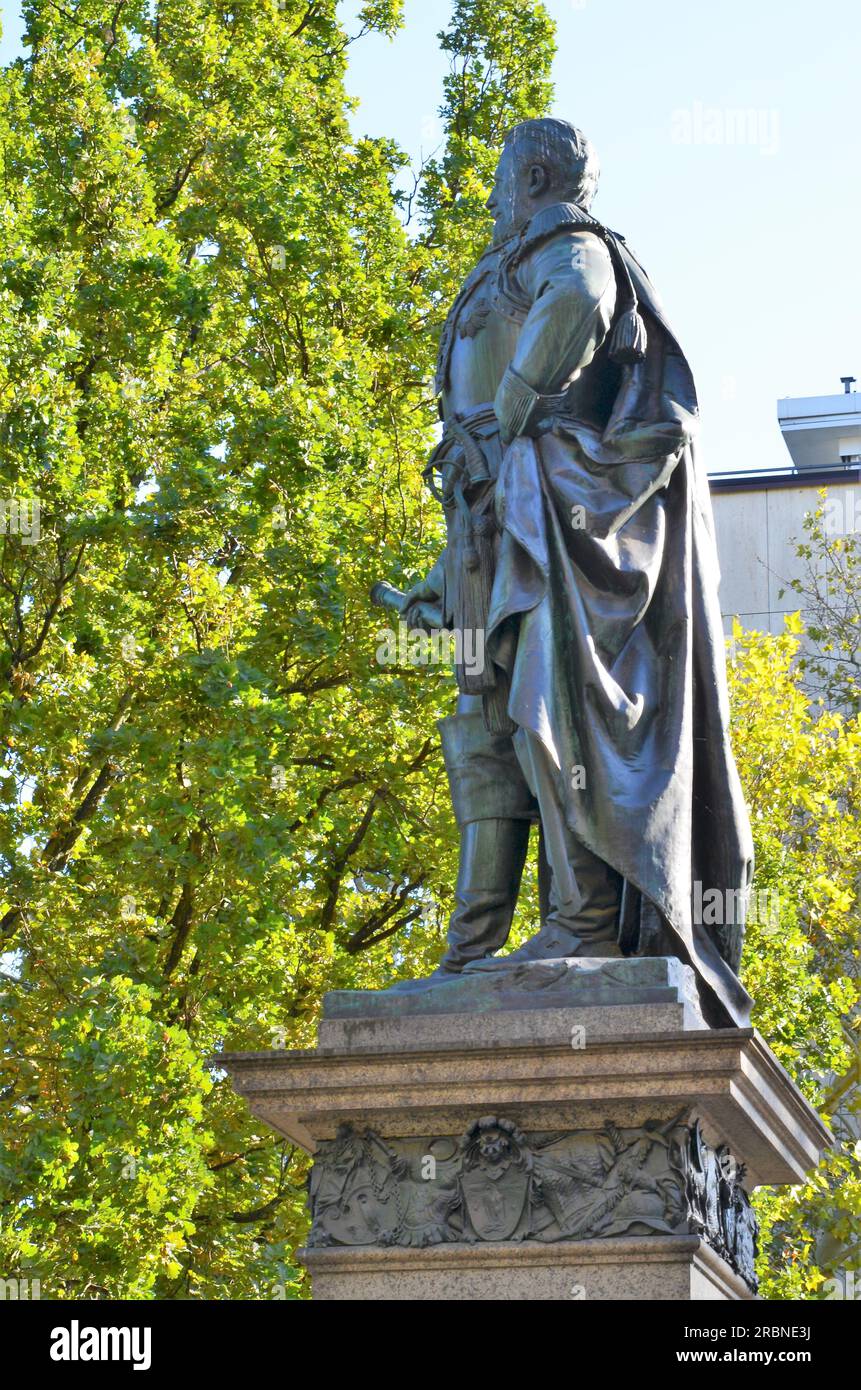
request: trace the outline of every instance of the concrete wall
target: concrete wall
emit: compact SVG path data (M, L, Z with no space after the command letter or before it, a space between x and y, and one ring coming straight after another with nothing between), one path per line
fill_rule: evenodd
M783 615L800 609L799 597L788 589L788 579L803 577L805 565L795 556L793 538L804 539L804 513L815 510L819 502L818 486L768 486L763 483L762 487L713 491L712 496L721 576L720 599L726 633L730 633L733 616L737 616L745 627L776 633L783 632ZM845 518L845 529L861 528L861 490L856 483L828 483L828 495L832 505L831 517ZM780 589L788 590L781 599Z

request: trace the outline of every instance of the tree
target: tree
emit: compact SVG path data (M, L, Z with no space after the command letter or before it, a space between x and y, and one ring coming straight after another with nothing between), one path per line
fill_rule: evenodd
M754 1200L762 1222L760 1273L764 1297L807 1298L821 1295L826 1280L858 1267L861 1250L861 1118L859 1000L859 920L858 868L861 845L861 719L825 709L806 692L799 657L803 628L799 616L788 620L786 635L775 637L735 629L730 677L737 760L752 818L756 855L753 906L745 941L742 977L755 1002L754 1022L811 1103L817 1106L835 1134L836 1145L804 1186L758 1192Z
M457 844L432 723L453 698L446 671L375 661L382 621L367 600L372 580L424 572L441 544L440 516L419 475L435 434L430 375L445 301L488 232L484 183L503 129L546 108L552 31L541 4L460 0L442 42L453 60L445 95L446 153L422 176L418 224L409 228L394 185L405 159L390 141L351 138L344 78L350 43L331 0L81 0L72 8L33 0L25 6L29 55L0 79L3 202L0 214L0 439L6 507L1 559L3 868L0 1264L41 1279L43 1297L223 1298L297 1296L303 1286L291 1255L304 1230L304 1158L256 1123L210 1059L217 1049L309 1045L322 990L382 982L429 968L441 952ZM372 0L362 8L362 30L395 31L400 0Z
M368 603L371 582L426 572L442 541L439 513L419 474L435 435L431 380L436 337L450 298L490 231L484 203L495 152L508 125L547 110L554 33L537 0L457 0L441 42L452 63L444 92L445 149L420 172L412 200L395 192L405 159L391 141L352 139L344 74L351 43L330 0L79 0L75 8L27 3L29 57L0 75L0 288L1 690L4 901L0 905L0 1268L41 1279L43 1297L222 1298L302 1296L292 1252L303 1237L305 1158L253 1120L211 1058L220 1049L310 1045L323 990L383 983L431 968L442 949L457 843L432 722L454 699L448 671L375 658L386 622ZM753 810L760 890L780 890L779 930L754 922L744 965L762 1029L810 1097L835 1116L858 1048L850 1010L856 997L857 722L817 712L796 684L793 639L741 639L733 679L740 765ZM768 1292L815 1294L828 1262L806 1269L810 1212L848 1249L858 1233L858 1166L845 1144L801 1196L763 1194ZM369 0L360 29L394 32L400 0Z
M797 556L804 561L802 576L789 581L789 586L801 600L804 611L807 641L799 660L807 687L832 707L841 707L857 713L861 708L861 541L855 527L855 489L829 496L825 488L819 492L819 506L804 519L805 537L796 543Z

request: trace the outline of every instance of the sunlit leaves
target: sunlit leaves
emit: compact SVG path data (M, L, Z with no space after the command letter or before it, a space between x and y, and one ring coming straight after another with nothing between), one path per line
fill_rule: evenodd
M835 1131L837 1146L806 1187L792 1191L762 1192L755 1199L764 1224L761 1265L765 1296L783 1298L814 1297L828 1274L849 1267L861 1232L861 1168L854 1147L859 1109L859 910L861 727L858 721L814 703L804 689L798 657L804 629L797 615L792 615L783 636L773 637L734 630L730 671L737 761L751 810L757 862L754 890L777 910L755 915L748 927L743 964L745 982L755 1001L755 1021L779 1058Z
M486 109L472 90L460 116L456 88L445 94L453 164L425 192L421 235L404 229L394 185L405 159L390 141L351 139L343 79L349 49L333 2L171 0L83 1L72 10L35 0L26 6L31 56L0 79L0 464L4 491L41 500L41 540L0 537L3 906L0 1011L3 1027L0 1265L41 1276L44 1297L297 1297L303 1284L290 1255L303 1236L306 1158L259 1124L207 1059L223 1047L309 1046L324 989L375 984L428 969L439 957L455 874L456 837L433 722L451 706L453 683L445 669L377 664L378 630L389 622L367 599L376 578L402 583L428 569L441 543L441 516L420 478L436 423L430 386L441 307L488 232L480 192L503 129L546 102L551 43L542 5L459 4L446 45L474 73L487 62ZM401 16L398 0L365 4L359 25L391 32Z

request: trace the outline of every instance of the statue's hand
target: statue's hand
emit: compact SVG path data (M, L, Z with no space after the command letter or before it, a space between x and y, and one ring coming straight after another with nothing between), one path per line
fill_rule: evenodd
M407 592L402 613L403 621L412 629L418 629L426 631L439 630L443 625L441 602L441 595L437 589L433 570L430 575L416 584Z

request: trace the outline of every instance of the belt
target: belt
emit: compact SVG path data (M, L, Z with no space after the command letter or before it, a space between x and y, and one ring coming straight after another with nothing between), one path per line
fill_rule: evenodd
M491 535L496 528L492 507L492 484L495 480L495 470L482 446L482 439L498 438L499 427L493 404L480 405L470 412L446 414L443 435L423 471L423 476L429 488L446 511L454 505L461 516L465 533L464 562L468 569L475 569L480 562L475 543L475 535ZM471 502L467 497L468 490L474 493Z

